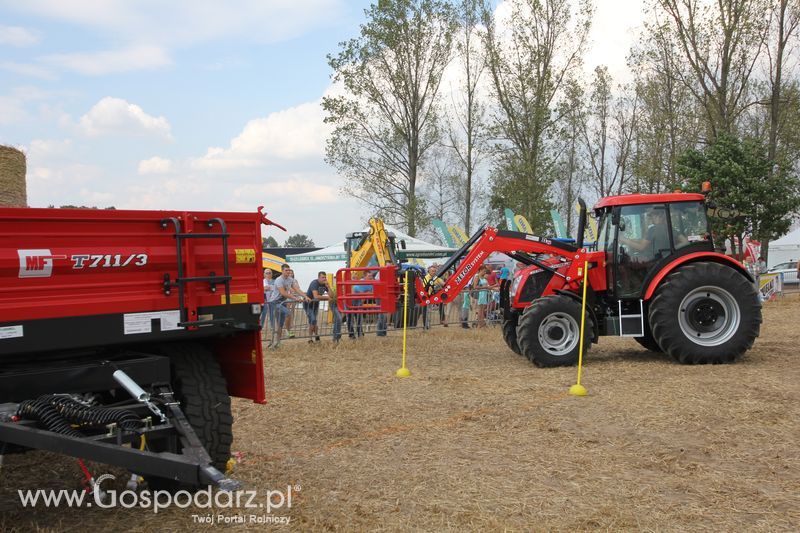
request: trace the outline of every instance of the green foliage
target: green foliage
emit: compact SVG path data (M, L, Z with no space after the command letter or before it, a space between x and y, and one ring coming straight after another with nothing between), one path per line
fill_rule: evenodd
M287 248L292 247L297 247L301 248L306 247L314 247L315 245L314 241L306 235L302 234L295 234L288 237L285 242L283 246Z
M499 139L492 174L492 190L491 205L500 217L504 206L526 216L535 231L541 231L549 225L551 189L555 177L552 139L557 136L557 98L572 73L578 70L590 27L591 5L587 0L578 1L575 6L568 0L510 0L510 25L506 30L495 23L490 11L484 12L484 21L487 28L485 43L496 108L495 136Z
M274 237L270 236L269 236L265 238L262 238L262 247L267 248L272 248L279 247L279 245L277 241Z
M551 222L549 212L553 205L549 198L549 190L552 179L535 179L537 172L530 161L526 161L513 152L508 152L498 159L492 174L493 185L490 200L490 208L499 214L507 207L516 213L524 215L536 233L544 234L550 227ZM539 170L539 175L548 175Z
M683 178L682 186L685 191L699 191L703 181L710 181L713 188L713 198L718 207L737 210L744 215L728 220L711 219L715 229L722 235L742 235L750 232L758 240L772 240L786 233L790 227L792 218L800 208L800 188L797 176L778 170L783 167L768 160L766 148L758 140L742 140L729 135L720 135L714 142L700 150L690 149L678 159L678 173Z
M423 211L424 203L418 194L417 186L428 151L441 140L437 96L443 73L450 59L456 19L450 3L439 0L396 0L378 2L365 11L366 22L361 25L359 37L341 43L339 54L327 56L334 80L344 88L342 95L325 97L322 104L327 115L325 121L334 128L326 144L326 159L345 179L344 191L380 213L388 222L404 225L412 236L416 233Z

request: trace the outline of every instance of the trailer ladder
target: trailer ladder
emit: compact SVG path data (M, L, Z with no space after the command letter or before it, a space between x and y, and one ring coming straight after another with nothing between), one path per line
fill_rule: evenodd
M220 233L198 233L192 232L193 218L187 213L184 217L186 221L186 231L182 231L180 218L174 217L162 219L160 223L162 228L167 228L171 223L175 230L177 261L177 276L176 280L171 280L168 273L164 274L163 286L165 295L169 295L173 286L178 288L180 319L178 326L190 329L195 329L200 326L213 325L233 325L235 321L232 314L231 305L230 284L231 278L229 270L228 247L228 239L229 235L225 221L220 218L211 218L205 223L210 230L215 224L220 226ZM194 270L193 249L190 245L190 239L222 239L223 276L217 275L212 271L206 276L196 276ZM216 293L218 284L223 284L225 293L224 305L226 317L203 320L199 320L197 316L197 302L193 291L187 285L191 283L203 283L209 283L211 292ZM184 271L184 258L187 266Z

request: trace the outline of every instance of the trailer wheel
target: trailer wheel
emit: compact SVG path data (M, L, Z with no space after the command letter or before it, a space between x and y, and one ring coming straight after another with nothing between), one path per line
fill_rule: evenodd
M232 440L232 424L231 401L227 391L227 385L218 363L212 352L202 345L187 343L176 343L161 346L161 352L170 357L172 374L172 388L186 417L211 458L213 466L224 473L229 459ZM177 488L175 482L163 478L147 477L148 482L152 488L168 490ZM160 450L179 453L180 449L175 450Z
M539 367L567 366L577 364L579 355L579 345L581 314L581 306L577 301L566 296L556 295L536 299L524 310L517 328L517 341L522 354ZM592 321L587 313L585 325L584 354L588 351L591 341Z
M512 313L511 318L503 320L502 329L503 338L510 349L515 353L519 355L522 355L517 339L517 328L519 320L519 315L516 313Z
M733 362L752 346L760 331L761 315L761 304L756 290L752 283L734 269L717 263L700 262L687 265L668 275L657 291L650 305L649 321L655 340L665 351L682 364L716 364Z

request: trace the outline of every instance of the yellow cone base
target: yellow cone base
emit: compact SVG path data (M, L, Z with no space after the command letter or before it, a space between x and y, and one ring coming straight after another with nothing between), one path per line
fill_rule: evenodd
M408 377L412 374L411 373L409 369L405 367L402 367L396 371L396 377L401 378Z
M586 396L588 392L586 388L582 385L578 384L574 384L576 385L571 386L569 390L569 394L575 396Z

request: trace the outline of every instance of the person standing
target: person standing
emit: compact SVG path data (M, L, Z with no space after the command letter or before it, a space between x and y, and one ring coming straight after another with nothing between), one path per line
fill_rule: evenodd
M306 293L307 300L304 302L303 307L308 318L308 331L310 339L309 342L319 342L320 340L317 322L320 301L330 301L330 296L328 295L327 276L324 271L320 271L317 278L311 282Z
M486 312L489 301L488 279L486 279L488 267L482 267L479 271L476 285L478 289L477 310L477 327L481 328L486 326Z
M363 315L360 313L356 313L348 315L348 332L349 338L353 339L364 336L363 325ZM363 283L365 284L354 285L352 289L353 294L360 294L367 295L373 292L373 286L369 283ZM364 277L364 281L371 281L375 279L375 274L371 271L367 271ZM353 305L356 307L361 306L364 302L360 299L358 300L353 300Z
M275 302L278 298L279 294L275 286L275 281L273 278L273 271L268 268L264 270L264 278L263 282L264 286L265 301L262 310L260 321L261 329L264 330L268 316L269 322L269 327L267 332L265 332L264 339L269 334L270 338L269 347L274 342L275 328Z
M290 292L295 296L299 297L285 303L288 310L288 314L285 319L284 326L287 331L287 336L294 339L295 335L293 331L292 332L294 311L297 302L304 302L307 298L304 292L300 288L299 283L295 278L293 269L287 265L285 265L285 269L288 273L288 275L291 280Z
M282 333L282 325L286 323L287 316L291 313L286 303L293 302L303 301L303 298L293 293L292 288L294 281L290 274L291 270L288 267L283 269L281 274L275 281L275 288L278 293L275 302L275 324L274 331L276 339L272 347L276 348L280 346Z
M461 297L463 298L460 310L461 327L465 329L470 329L469 319L470 317L471 306L472 288L477 277L477 275L469 281L462 291Z
M335 281L328 284L329 294L329 303L333 317L332 335L333 341L336 345L340 341L342 332L342 316L338 308L337 301L337 292L335 284Z
M428 293L433 294L439 290L444 286L444 280L435 277L438 270L438 264L434 264L427 268L427 273L424 278L424 283L428 288ZM433 307L438 307L438 310L441 324L446 327L445 310L444 304L434 305L436 304L430 304L422 308L423 320L423 329L430 329L430 314L433 310Z
M269 301L269 297L274 287L274 281L272 275L272 270L266 267L263 271L263 280L264 302L260 317L260 326L263 331L268 313L268 307L267 302Z

